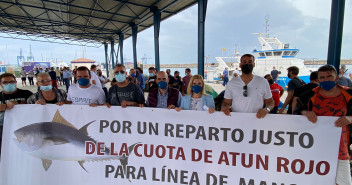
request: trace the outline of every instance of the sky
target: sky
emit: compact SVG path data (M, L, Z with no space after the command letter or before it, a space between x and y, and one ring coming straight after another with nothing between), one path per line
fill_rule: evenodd
M285 43L289 43L291 48L295 48L300 49L300 53L296 57L308 60L313 58L315 59L326 60L327 56L330 18L331 4L331 0L237 0L208 0L207 12L205 26L205 56L209 56L208 62L216 62L215 57L220 56L229 56L234 54L235 48L242 54L251 53L255 48L260 49L260 46L256 36L251 33L261 33L265 32L265 17L269 17L269 30L270 36L275 36ZM174 64L197 63L197 15L198 9L196 5L161 22L160 35L160 64ZM12 39L0 38L0 60L6 63L17 64L17 58L21 47L26 58L29 54L29 46L31 45L33 54L36 61L48 60L59 61L63 61L69 64L74 59L85 57L100 62L105 62L104 47L95 48L70 45L56 44ZM154 50L153 27L138 33L137 44L137 57L139 61L143 56L148 64L154 63ZM341 58L348 59L352 59L352 13L352 0L346 0L342 49ZM132 43L132 38L124 40L124 62L133 62ZM223 47L227 51L222 51Z

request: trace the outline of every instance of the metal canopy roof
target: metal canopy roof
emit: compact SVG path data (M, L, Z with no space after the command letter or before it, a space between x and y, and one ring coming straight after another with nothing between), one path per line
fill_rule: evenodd
M153 26L153 12L157 9L162 12L161 17L161 21L197 3L197 0L0 0L0 32L6 33L23 35L29 37L43 38L48 40L51 39L58 39L68 44L74 41L83 42L100 45L105 42L109 42L113 38L116 42L120 33L124 34L124 40L132 35L132 25L138 25L138 32Z

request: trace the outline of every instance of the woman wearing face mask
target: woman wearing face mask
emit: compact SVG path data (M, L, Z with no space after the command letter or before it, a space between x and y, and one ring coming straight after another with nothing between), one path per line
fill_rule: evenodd
M32 95L27 99L27 103L30 104L42 104L40 105L50 104L63 105L67 97L67 95L65 91L61 89L57 89L53 87L52 88L51 81L52 81L50 75L47 73L39 73L36 78L37 78L37 85L40 89L38 92Z
M182 110L180 109L189 110L207 111L210 113L214 113L215 111L215 106L213 98L211 95L206 95L204 89L204 81L202 76L200 75L193 75L191 79L188 86L187 91L187 95L183 97L182 98L181 108L176 108L177 112L178 111Z
M133 83L136 83L136 73L135 69L130 69L129 73L128 80Z

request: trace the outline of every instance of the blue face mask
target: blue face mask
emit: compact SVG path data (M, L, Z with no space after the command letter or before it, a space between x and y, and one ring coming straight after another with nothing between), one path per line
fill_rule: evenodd
M78 79L78 84L82 86L87 86L89 84L90 80L91 79L82 78L80 79Z
M136 75L135 73L132 73L131 76L132 77L134 78Z
M320 82L319 85L320 87L327 91L328 91L334 87L336 86L336 82L334 81L322 81L324 82Z
M119 74L115 74L115 78L117 82L121 82L125 81L126 77L125 78L125 74L117 73Z
M52 89L52 85L47 85L49 86L40 86L40 90L47 91L51 90Z
M155 75L153 73L149 73L149 76L152 77Z
M201 92L202 88L201 86L197 85L193 85L192 87L192 91L197 94Z
M16 84L5 84L7 85L3 85L3 87L5 91L10 93L15 91L16 89Z
M163 89L167 88L167 82L163 81L161 81L158 83L158 87L161 89Z

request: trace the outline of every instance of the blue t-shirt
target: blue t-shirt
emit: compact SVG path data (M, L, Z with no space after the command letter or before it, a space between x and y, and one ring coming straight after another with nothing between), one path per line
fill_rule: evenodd
M143 74L139 74L137 77L137 80L141 83L139 85L142 90L144 91L145 87L145 78Z
M228 77L229 76L228 71L229 70L224 70L223 75L225 76L223 77Z

